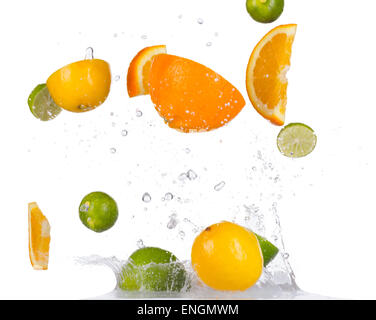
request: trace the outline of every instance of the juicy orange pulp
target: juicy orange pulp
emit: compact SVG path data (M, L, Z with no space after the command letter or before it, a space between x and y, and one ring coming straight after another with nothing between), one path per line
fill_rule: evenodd
M290 61L291 51L297 27L295 24L277 26L264 36L254 49L248 63L246 79L246 83L248 95L255 109L265 118L277 125L284 125L285 113L287 101L287 90L288 82L286 76L290 66Z
M238 90L220 75L203 65L185 58L167 54L161 54L154 57L151 67L149 80L150 86L150 95L156 109L160 115L170 127L183 132L192 132L207 131L218 128L227 124L241 111L245 104L244 98Z
M47 218L43 215L36 202L28 203L28 220L29 242L29 254L31 263L34 269L39 270L45 270L48 268L49 256L50 234L50 226Z
M153 57L159 54L166 53L166 45L158 45L156 46L146 47L139 52L133 59L130 64L128 69L127 80L127 86L129 97L133 97L141 95L149 94L149 76L150 72L151 64Z

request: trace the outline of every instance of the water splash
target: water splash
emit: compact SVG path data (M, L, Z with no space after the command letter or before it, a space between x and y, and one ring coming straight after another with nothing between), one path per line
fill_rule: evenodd
M93 49L92 47L88 47L86 50L85 55L85 60L89 60L94 59L93 53Z

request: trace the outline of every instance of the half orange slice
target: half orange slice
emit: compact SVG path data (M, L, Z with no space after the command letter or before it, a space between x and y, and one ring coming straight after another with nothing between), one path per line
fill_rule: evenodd
M131 62L128 70L127 79L127 86L129 97L134 97L136 96L149 94L149 76L152 59L159 54L166 53L166 45L158 45L156 46L147 47L143 49L135 56Z
M29 242L29 250L30 260L32 265L34 269L39 270L44 270L48 269L49 256L50 234L50 226L48 221L39 208L36 202L28 203L28 220Z
M296 24L280 25L273 29L263 37L254 49L249 60L246 75L246 82L247 92L251 102L255 109L265 118L277 125L283 125L285 120L285 113L287 101L287 89L288 83L286 75L290 67L290 61L292 45L294 40L297 26Z

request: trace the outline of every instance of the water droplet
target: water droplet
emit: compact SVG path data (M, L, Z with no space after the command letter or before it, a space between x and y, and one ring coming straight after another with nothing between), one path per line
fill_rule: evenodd
M87 212L89 208L90 204L87 200L85 203L80 206L80 211Z
M188 154L192 151L188 148L185 148L184 151Z
M111 111L110 116L114 116L114 112L112 112Z
M173 194L171 193L166 193L164 197L164 200L169 201L171 201L173 198Z
M205 21L201 18L198 18L197 21L198 24L203 24L204 22Z
M147 35L145 34L140 37L144 40L146 40L147 39Z
M217 191L218 191L222 190L225 185L225 183L226 182L222 181L221 182L214 186L214 190Z
M184 239L185 235L185 232L183 231L179 231L179 233L178 233L180 238L183 239Z
M114 78L115 81L119 81L120 79L120 75L116 75Z
M289 258L289 254L287 253L285 253L282 255L284 259L288 259Z
M176 218L176 214L174 214L170 216L170 219L167 225L167 228L170 229L174 229L178 223L178 220Z
M144 195L142 197L142 201L148 203L151 201L151 197L149 193L144 193Z
M115 33L112 35L116 38L118 35L119 34Z
M94 58L93 55L93 49L92 47L88 47L86 50L85 55L85 60L90 60Z
M178 19L182 19L183 15L181 13L178 17Z
M187 179L188 177L186 173L181 173L178 178L180 181L183 181Z
M125 137L126 136L128 135L128 131L125 129L121 131L121 135Z
M189 170L186 175L187 175L188 179L192 181L193 180L195 180L198 176L193 170Z
M142 117L143 114L141 110L137 109L136 112L136 116L138 117Z
M210 41L206 43L207 48L208 47L212 46L212 41L211 43Z
M110 152L113 154L116 153L116 148L110 148Z
M141 248L145 247L145 246L142 239L139 239L136 244L137 244L137 247L141 249Z

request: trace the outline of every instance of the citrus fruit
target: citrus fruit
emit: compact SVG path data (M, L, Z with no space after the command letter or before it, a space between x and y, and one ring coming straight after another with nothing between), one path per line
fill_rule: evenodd
M75 62L65 66L52 74L47 81L47 86L51 96L57 105L66 110L73 112L83 112L92 110L103 103L109 94L111 82L111 74L109 64L105 61L97 59L87 59L81 61Z
M30 110L35 117L43 121L53 120L62 110L59 106L56 105L51 96L47 88L46 84L38 84L31 93L28 98L28 103Z
M221 76L215 72L199 63L183 58L167 54L160 54L154 57L151 67L149 80L150 86L150 95L156 109L160 115L170 127L183 132L194 132L207 131L221 127L229 122L241 111L245 104L245 102L241 94L237 89Z
M246 6L247 10L250 15L255 21L263 23L270 23L278 19L282 13L284 8L284 0L246 0Z
M262 274L263 266L263 259L261 250L256 236L246 228L230 222L222 222L213 225L205 229L201 234L197 236L193 244L191 253L192 265L200 279L207 285L216 290L239 290L243 291L254 285Z
M34 269L39 270L48 270L49 255L50 235L50 226L48 221L39 208L36 202L28 203L28 222L29 244L29 254L31 263Z
M153 57L159 54L166 53L166 45L158 45L156 46L146 47L139 52L133 59L130 64L128 69L127 80L127 86L129 97L136 97L134 96L149 94L149 77L151 65Z
M279 251L280 250L265 238L255 233L254 233L258 240L261 251L263 256L264 266L265 267L273 260L278 253Z
M306 125L301 123L291 123L283 128L278 135L277 140L277 144L278 148L282 154L288 157L294 158L303 157L307 155L313 151L316 145L317 137L314 132L313 129Z
M286 76L290 66L290 59L292 46L296 31L297 25L293 24L277 26L264 36L254 49L248 63L246 75L246 82L247 92L251 102L255 109L265 118L277 125L283 125L285 120L285 113L287 101L287 90L288 82Z
M144 247L136 251L129 257L128 261L122 270L119 287L124 290L135 290L158 291L180 291L186 286L187 276L185 269L182 263L169 251L154 247Z
M79 208L79 216L83 224L88 228L96 232L102 232L107 230L111 228L115 223L118 217L118 208L116 203L114 199L107 194L102 192L92 192L84 197L81 202Z

